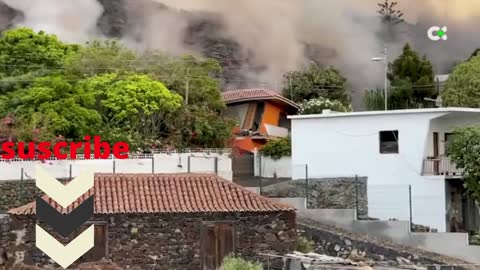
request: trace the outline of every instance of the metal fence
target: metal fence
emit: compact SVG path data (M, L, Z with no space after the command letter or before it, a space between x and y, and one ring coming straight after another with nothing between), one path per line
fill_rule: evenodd
M60 180L70 180L75 177L81 172L82 168L93 166L95 172L104 173L112 173L116 174L123 173L201 173L215 174L230 180L231 174L231 165L228 161L229 157L195 152L194 153L179 155L179 157L166 157L154 158L153 154L144 154L136 156L138 159L130 158L126 160L116 160L118 159L84 161L85 160L44 161L43 164L52 176ZM35 175L35 165L41 162L20 162L0 163L0 170L2 174L0 178L0 213L12 208L18 207L34 200L36 195L41 195L34 183Z
M148 159L153 158L155 154L165 154L169 155L176 154L186 154L199 153L203 153L207 155L214 154L231 154L231 149L225 148L210 148L206 149L185 149L167 150L163 150L155 149L148 151L149 153L128 153L128 159ZM51 160L49 161L61 160L53 156L47 159L40 159L36 155L35 158L26 160L18 158L18 157L10 159L5 159L0 156L0 162L26 161L42 161ZM85 158L85 154L76 154L75 160L95 160L91 157L94 155L90 155L90 158ZM114 160L115 158L113 154L106 158L101 159L108 160Z
M292 166L292 170L293 180L289 180L267 179L259 178L259 193L264 196L278 198L287 198L298 197L305 198L307 208L316 209L354 209L358 220L397 220L408 221L412 228L419 228L414 226L414 202L421 203L419 198L412 198L412 185L383 185L369 184L367 178L360 175L312 175L307 164L298 164Z
M422 174L425 175L438 175L458 177L462 177L464 172L464 168L459 168L453 163L449 157L441 157L435 158L431 157L433 158L428 158L423 161Z

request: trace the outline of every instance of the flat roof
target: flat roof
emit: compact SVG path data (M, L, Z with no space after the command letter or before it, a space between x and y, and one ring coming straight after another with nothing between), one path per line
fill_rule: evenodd
M437 113L453 113L457 112L474 113L480 113L480 109L476 108L446 107L448 108L440 108L418 109L392 110L386 111L373 111L351 112L332 112L324 114L298 115L292 116L288 116L288 119L296 120L297 119L310 119L325 118L344 117L367 116L393 115L408 114L414 114Z

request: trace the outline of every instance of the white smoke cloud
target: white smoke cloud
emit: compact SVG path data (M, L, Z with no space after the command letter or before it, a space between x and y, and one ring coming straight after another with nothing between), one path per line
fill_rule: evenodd
M124 38L127 43L139 49L158 49L175 54L188 53L201 54L203 49L185 45L184 41L190 18L180 11L207 12L217 14L222 22L222 35L232 39L239 43L245 55L249 56L250 62L241 68L248 81L265 81L272 87L279 86L284 72L303 67L311 61L334 65L340 69L349 80L354 91L383 86L383 65L369 61L371 57L380 56L385 42L378 35L382 28L377 12L379 0L205 0L124 0L130 27L125 34ZM480 0L397 0L399 9L405 13L405 18L410 25L400 27L407 32L400 34L397 41L389 44L389 58L392 59L398 55L405 42L411 42L416 49L430 57L437 71L442 72L455 61L464 60L473 49L480 46L480 37L475 29L480 15ZM96 31L96 24L103 11L102 6L94 0L1 0L6 4L24 13L24 20L18 24L55 33L65 40L73 42L82 42L99 35ZM426 38L426 30L429 26L438 24L449 26L449 41L441 44L433 43ZM328 56L317 54L312 59L305 56L305 43L335 50L335 54ZM166 9L151 5L155 2L162 3L171 9ZM264 71L252 70L251 65L265 67Z
M98 33L96 29L97 21L103 13L103 7L95 0L5 0L1 0L7 5L14 9L22 11L24 15L24 20L17 23L17 26L29 27L37 31L41 30L58 35L62 39L68 42L83 42L87 41L93 36Z

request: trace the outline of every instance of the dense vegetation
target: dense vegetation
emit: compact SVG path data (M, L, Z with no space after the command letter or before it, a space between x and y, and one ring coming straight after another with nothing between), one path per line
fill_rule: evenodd
M446 150L447 154L458 167L464 169L464 184L469 194L471 194L474 199L480 200L480 168L479 164L480 158L480 127L468 127L456 130L451 140L447 143L447 148Z
M420 57L418 53L407 43L404 47L401 55L389 64L388 78L391 85L388 90L388 110L419 108L426 107L430 107L435 104L430 101L424 100L435 98L438 94L438 90L434 82L434 74L432 65L426 56ZM368 110L381 110L385 109L384 100L384 89L378 89L376 90L369 90L365 92L364 103Z
M261 263L255 263L247 261L239 257L229 256L224 259L224 260L220 269L223 270L259 270L263 269Z
M281 159L283 157L287 157L291 156L291 139L290 137L286 137L284 138L280 138L273 140L269 141L266 145L264 145L260 152L263 156L266 156L271 158L275 160Z
M207 59L199 59L192 56L172 57L156 51L149 51L141 54L126 48L115 40L95 41L84 45L63 43L54 36L42 32L36 33L29 29L21 28L4 32L0 39L0 116L3 120L0 124L0 135L2 139L29 141L34 140L56 140L79 141L86 135L101 135L103 140L113 144L119 141L127 141L132 149L141 151L153 148L216 147L223 147L229 143L233 121L220 117L220 113L225 107L221 95L218 77L223 70L215 60Z
M338 70L334 68L321 68L313 63L307 68L303 70L299 70L288 72L284 77L284 84L283 95L296 102L304 102L302 101L318 98L324 98L339 101L345 105L350 104L350 98L347 89L347 82L346 78L342 76Z
M478 55L473 57L469 60L456 66L453 72L451 73L444 90L441 95L445 106L458 107L467 107L480 108L480 55Z

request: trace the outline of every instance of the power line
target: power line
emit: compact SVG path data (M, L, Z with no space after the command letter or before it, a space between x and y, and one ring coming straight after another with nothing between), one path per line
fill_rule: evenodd
M142 59L142 57L163 57L158 54L154 54L150 55L141 55L134 57L138 59L116 59L112 58L109 60L116 62L156 62L163 61L182 62L182 56L172 57L174 56L165 56L164 59ZM8 56L9 59L19 59L26 60L30 59L37 60L59 60L59 58L55 57L38 56L37 54L23 54L23 56ZM226 58L222 57L221 60L230 61L240 61L244 62L253 60L253 58ZM200 60L205 60L211 59L219 61L218 59L213 57L207 57L204 56L200 57L195 57L195 59ZM86 57L86 59L95 60L95 58L90 58ZM107 59L103 58L102 60L104 61Z
M131 70L135 69L142 70L182 70L181 68L173 67L163 67L159 66L155 67L150 67L132 66L131 69L128 69L123 66L121 67L110 67L100 68L96 67L88 68L77 68L73 67L69 68L65 67L47 67L42 65L38 65L16 64L0 64L0 66L5 67L10 67L14 68L17 67L42 69L42 68L46 69L63 70L90 70L88 71L95 70L109 70L118 69ZM220 68L223 70L236 69L247 67L246 66L242 66L238 65L240 66L228 66Z

